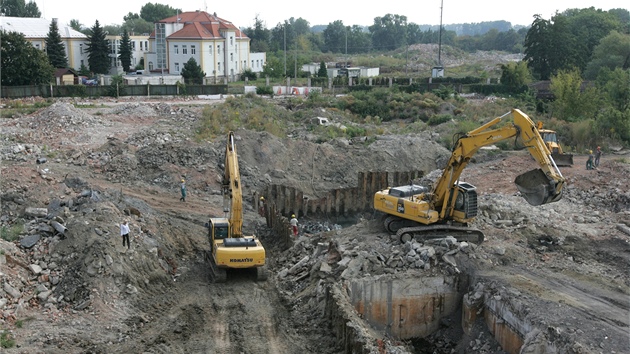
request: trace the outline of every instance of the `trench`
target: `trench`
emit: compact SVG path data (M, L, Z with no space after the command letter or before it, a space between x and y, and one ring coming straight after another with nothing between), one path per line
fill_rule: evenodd
M524 342L525 335L534 329L532 325L518 317L505 303L471 284L467 275L459 274L454 276L415 277L402 278L392 276L370 277L348 280L344 283L336 285L329 291L328 302L328 314L338 338L343 342L346 353L369 353L369 344L379 340L360 330L361 324L370 328L379 336L391 338L408 343L413 353L450 353L457 345L468 346L469 337L475 325L481 324L503 351L510 354L519 352ZM432 344L430 336L439 330L445 331L444 326L450 326L450 347Z

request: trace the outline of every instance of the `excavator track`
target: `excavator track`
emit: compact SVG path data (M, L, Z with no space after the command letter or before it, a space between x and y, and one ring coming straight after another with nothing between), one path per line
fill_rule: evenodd
M428 240L443 238L450 236L454 237L459 242L464 242L474 243L478 245L484 241L484 235L480 230L465 226L445 225L426 225L410 227L405 227L398 230L396 234L402 243L408 242L414 239L421 242Z
M209 264L212 275L213 281L215 283L225 283L227 280L227 270L224 268L219 268L215 263L212 255L210 252L206 252L205 256L206 260Z

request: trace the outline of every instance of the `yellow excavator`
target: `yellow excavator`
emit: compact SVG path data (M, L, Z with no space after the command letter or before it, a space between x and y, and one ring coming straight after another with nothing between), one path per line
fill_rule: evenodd
M528 203L536 206L561 200L565 180L553 159L535 124L526 114L517 109L513 110L459 137L456 142L446 168L432 189L418 185L411 185L389 188L376 192L373 201L375 210L385 213L383 221L386 230L397 235L403 243L415 239L421 241L451 235L460 241L465 241L480 244L484 239L483 232L468 225L478 214L478 205L476 187L468 183L459 181L460 175L476 152L482 147L494 144L510 138L518 138L541 167L517 176L515 183L517 188ZM514 121L501 127L495 127L510 115Z
M222 218L210 218L208 225L208 236L211 248L209 256L212 273L215 282L225 282L227 278L227 270L233 268L255 268L257 280L266 280L267 274L265 265L266 259L265 249L260 241L255 235L245 236L242 231L243 219L242 191L234 133L229 131L226 148L225 165L225 170L222 184L223 210L226 216Z
M573 155L564 152L558 140L557 136L556 131L547 129L543 129L543 124L541 121L537 121L537 128L547 147L551 153L554 160L558 166L573 166Z

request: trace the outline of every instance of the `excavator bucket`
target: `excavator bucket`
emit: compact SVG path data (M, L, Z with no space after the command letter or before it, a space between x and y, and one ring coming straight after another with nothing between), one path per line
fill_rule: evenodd
M545 174L541 169L534 169L516 177L515 184L525 200L531 205L536 206L553 202L561 199L561 193L556 195L556 190L553 182Z
M557 166L572 166L573 164L573 155L571 154L564 154L552 153L552 155L551 155Z

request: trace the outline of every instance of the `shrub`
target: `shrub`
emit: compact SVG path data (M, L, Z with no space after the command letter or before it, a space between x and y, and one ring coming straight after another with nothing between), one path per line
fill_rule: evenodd
M430 126L435 126L452 120L452 115L443 114L441 115L437 115L430 117L427 123Z
M273 88L270 86L257 86L256 89L256 93L259 95L269 95L273 96Z
M256 73L252 71L252 69L251 68L247 68L241 73L240 78L241 81L245 81L246 77L249 81L254 81L258 78Z

